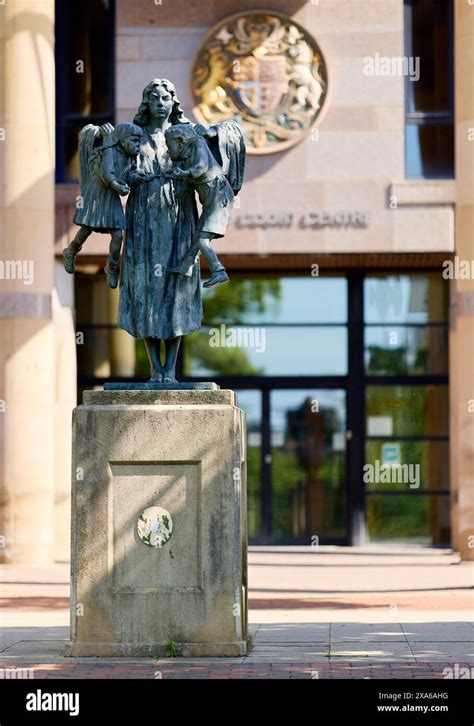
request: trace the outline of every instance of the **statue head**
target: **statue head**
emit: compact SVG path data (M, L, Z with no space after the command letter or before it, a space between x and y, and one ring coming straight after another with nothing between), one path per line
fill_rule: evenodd
M115 144L118 144L126 155L134 158L139 152L144 133L141 127L140 127L135 124L123 123L117 125L114 130L113 135Z
M175 124L184 123L188 121L184 115L180 102L177 96L175 87L168 79L154 79L143 89L142 101L134 118L134 123L141 127L147 126L150 122L152 117L161 118L168 118L171 124Z
M186 158L200 137L191 124L178 124L168 128L165 132L165 138L170 157L174 161L178 161Z

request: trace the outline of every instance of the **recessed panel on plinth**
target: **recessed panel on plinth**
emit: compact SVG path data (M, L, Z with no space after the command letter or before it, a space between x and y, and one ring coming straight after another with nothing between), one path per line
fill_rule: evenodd
M200 463L111 463L111 498L113 527L108 531L112 541L112 587L115 592L134 592L199 591L201 586L201 564Z

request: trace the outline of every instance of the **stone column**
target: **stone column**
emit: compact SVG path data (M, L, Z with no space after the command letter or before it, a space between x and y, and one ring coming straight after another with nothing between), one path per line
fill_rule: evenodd
M77 391L76 343L74 317L74 277L65 272L62 260L55 263L55 289L53 295L53 317L55 332L55 443L54 460L55 478L54 547L54 559L59 560L68 560L70 555L70 512L71 490L70 482L72 437L71 432L72 411L76 405Z
M0 561L38 563L50 561L53 549L54 478L54 332L51 301L53 282L55 125L54 18L54 0L8 0L0 5L0 178L0 337L0 399L5 410L0 414L3 432L0 441L0 534Z
M450 340L450 399L451 445L450 449L452 493L452 530L453 546L460 552L463 559L474 560L474 278L452 281L452 314ZM474 6L463 0L455 0L455 104L456 170L456 254L461 260L474 261L474 24Z

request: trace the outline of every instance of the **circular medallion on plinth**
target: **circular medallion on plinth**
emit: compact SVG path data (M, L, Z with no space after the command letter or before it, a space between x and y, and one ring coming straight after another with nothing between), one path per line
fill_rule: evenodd
M170 539L173 529L173 524L171 516L168 511L163 508L155 506L144 509L137 520L137 533L141 541L148 546L157 547L161 547Z
M223 20L208 33L196 55L191 75L191 87L194 106L193 111L199 122L210 125L231 119L239 123L245 138L248 154L263 154L281 151L300 141L320 117L328 96L328 77L326 61L318 43L305 28L291 18L276 12L260 10L239 13Z

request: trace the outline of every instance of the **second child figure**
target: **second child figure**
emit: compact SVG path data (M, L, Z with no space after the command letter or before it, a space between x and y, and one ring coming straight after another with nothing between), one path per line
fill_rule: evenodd
M240 130L236 124L229 122L215 126L212 132L207 132L209 137L216 136L221 132L229 147L238 149L231 156L241 159L231 165L236 168L226 174L202 134L190 124L179 124L171 126L165 133L165 139L171 159L176 162L171 173L174 178L187 180L197 192L202 208L194 238L188 253L176 265L169 268L169 272L189 276L200 252L204 255L210 267L211 277L202 285L206 288L226 283L229 279L224 266L211 246L212 239L223 237L226 231L235 195L240 189L243 172L245 150ZM229 183L228 174L234 183Z
M92 232L109 233L111 238L105 271L110 288L116 288L118 284L120 254L126 222L120 196L126 196L130 190L128 183L129 174L136 176L137 172L134 168L134 161L138 155L144 131L137 125L125 123L119 125L110 133L103 134L101 129L91 124L84 127L79 135L81 203L75 214L74 221L80 228L72 241L63 251L65 270L72 274L75 269L75 258Z

